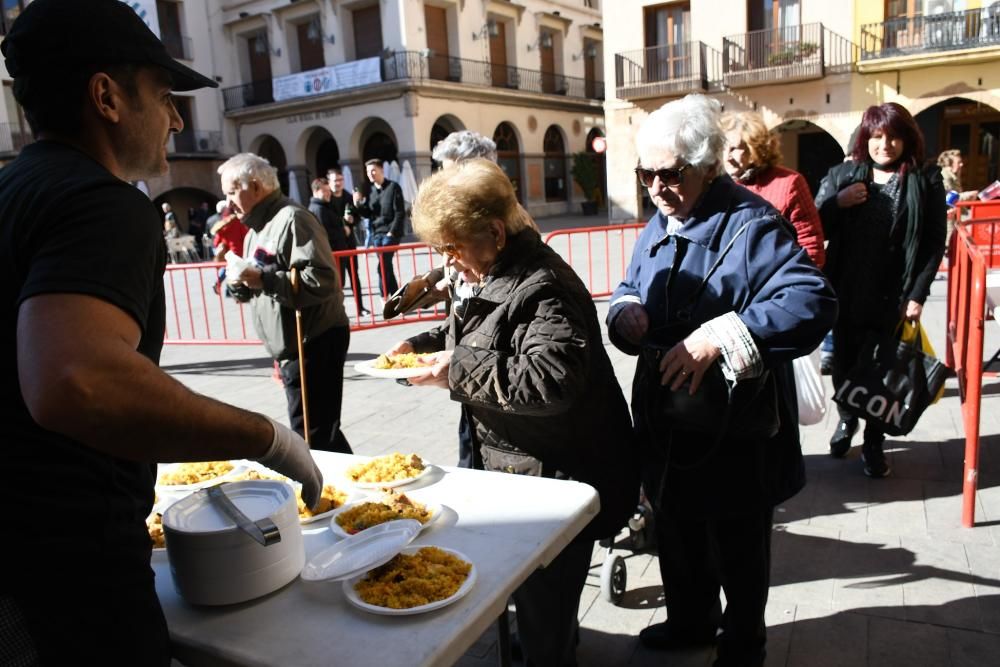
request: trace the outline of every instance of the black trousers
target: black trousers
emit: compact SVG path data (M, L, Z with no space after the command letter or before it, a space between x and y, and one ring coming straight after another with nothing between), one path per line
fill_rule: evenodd
M482 470L483 466L482 455L474 443L471 424L463 405L458 428L459 461L458 459L457 467Z
M576 646L578 642L578 617L579 601L586 581L593 549L593 541L572 542L546 567L536 570L513 594L516 610L517 630L527 667L572 667L576 665Z
M348 453L354 453L340 427L343 390L343 371L350 338L350 329L345 327L334 327L305 343L304 350L310 425L310 444L312 449ZM298 360L282 362L280 369L287 399L290 428L304 437L304 425L300 370Z
M848 374L858 363L865 344L869 335L881 333L887 335L892 333L896 321L890 317L877 329L869 325L837 322L833 330L834 349L832 363L832 379L834 391L844 383ZM864 437L865 442L881 442L884 438L884 431L879 423L865 420ZM856 418L837 403L838 415L842 421Z
M768 507L722 518L691 520L666 512L657 512L656 523L660 569L663 582L668 621L682 632L700 635L710 634L721 625L723 632L718 643L719 665L747 667L762 665L765 657L766 633L764 615L768 595L770 572L770 545L774 508ZM725 613L721 615L720 588L725 591L727 603Z

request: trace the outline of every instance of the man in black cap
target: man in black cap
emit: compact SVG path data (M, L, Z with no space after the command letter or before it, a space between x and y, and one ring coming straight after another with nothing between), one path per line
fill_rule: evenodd
M166 259L158 212L148 198L127 182L166 173L166 141L183 127L170 92L216 85L213 81L170 59L161 43L129 6L117 0L34 0L17 18L0 47L14 81L13 91L37 139L0 172L0 296L6 324L0 325L0 415L6 432L0 452L0 523L6 536L0 554L0 664L91 665L170 665L169 637L149 566L151 544L144 521L153 506L155 462L253 458L303 483L303 496L309 505L317 501L323 480L303 439L263 416L194 394L157 368L165 324L163 273ZM104 232L112 222L117 231L111 244Z

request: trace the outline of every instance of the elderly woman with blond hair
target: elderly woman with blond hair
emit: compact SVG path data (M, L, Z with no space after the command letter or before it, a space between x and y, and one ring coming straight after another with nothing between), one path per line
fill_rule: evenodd
M594 540L615 535L633 511L638 494L638 476L628 407L604 347L594 302L579 277L542 239L518 204L511 182L498 166L484 159L473 159L441 171L422 183L412 210L414 229L421 238L447 256L447 262L471 287L471 293L442 326L397 344L392 352L434 353L435 364L426 375L409 380L412 384L449 389L452 398L461 403L486 470L582 481L597 488L601 510L584 531L549 564L531 575L514 593L518 630L527 665L574 665L579 599L587 576Z
M769 582L771 533L774 507L799 491L805 482L790 361L814 348L835 320L837 303L829 283L796 241L794 229L766 200L734 183L722 170L724 136L719 120L719 102L701 95L690 95L652 112L636 133L637 177L658 209L639 236L624 280L613 293L608 316L609 338L622 351L639 356L633 383L632 406L642 461L644 490L653 505L668 621L648 626L639 637L648 648L667 650L718 643L717 667L755 667L764 663L766 636L764 618ZM719 588L725 592L727 610L722 614Z
M807 183L803 176L797 172L779 165L781 155L777 136L767 128L761 116L754 112L731 112L722 115L722 126L726 140L725 158L723 164L727 172L736 182L759 195L773 205L795 228L798 241L818 267L822 268L825 261L824 238L821 220Z

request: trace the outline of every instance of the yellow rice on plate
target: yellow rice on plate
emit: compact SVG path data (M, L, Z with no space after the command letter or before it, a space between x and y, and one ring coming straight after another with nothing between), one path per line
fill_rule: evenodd
M472 567L470 563L464 561L436 547L423 547L414 555L399 554L388 562L372 570L355 585L355 590L364 602L373 605L395 609L406 609L424 605L451 597L458 591L466 580Z
M406 519L414 519L425 525L431 520L432 514L425 506L410 499L404 494L389 493L382 501L365 501L346 509L334 518L337 523L347 534L354 534L368 528L388 521Z
M367 462L354 465L347 469L347 476L354 482L371 483L383 483L414 478L422 474L426 467L419 455L411 454L406 455L398 453L377 457Z
M428 355L413 353L401 353L390 356L386 355L379 355L373 364L373 368L382 370L397 369L403 369L429 367L434 363L428 363L423 360Z

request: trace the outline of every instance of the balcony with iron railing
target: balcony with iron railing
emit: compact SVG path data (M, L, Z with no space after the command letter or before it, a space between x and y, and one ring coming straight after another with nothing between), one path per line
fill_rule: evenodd
M1000 46L1000 4L994 4L989 7L930 15L895 18L876 23L861 25L860 59L864 61L925 53Z
M724 38L722 58L723 80L727 87L745 87L822 78L828 74L850 71L857 61L857 46L849 40L830 30L820 23L811 23L745 33Z
M183 131L172 136L171 154L216 154L222 151L222 133L218 131L191 130L186 128Z
M0 154L5 153L15 153L34 141L34 137L27 126L16 123L7 122L5 123L0 123Z
M616 96L620 99L636 99L666 96L679 96L690 93L717 90L721 88L722 78L721 53L699 41L657 46L615 54Z
M382 57L379 65L381 82L405 81L424 82L437 80L470 85L599 101L604 99L603 81L549 72L440 55L428 50L419 52L411 51L392 52ZM228 112L274 102L272 80L253 82L223 89L224 109ZM351 92L373 84L365 84L349 88L339 88L332 92Z

